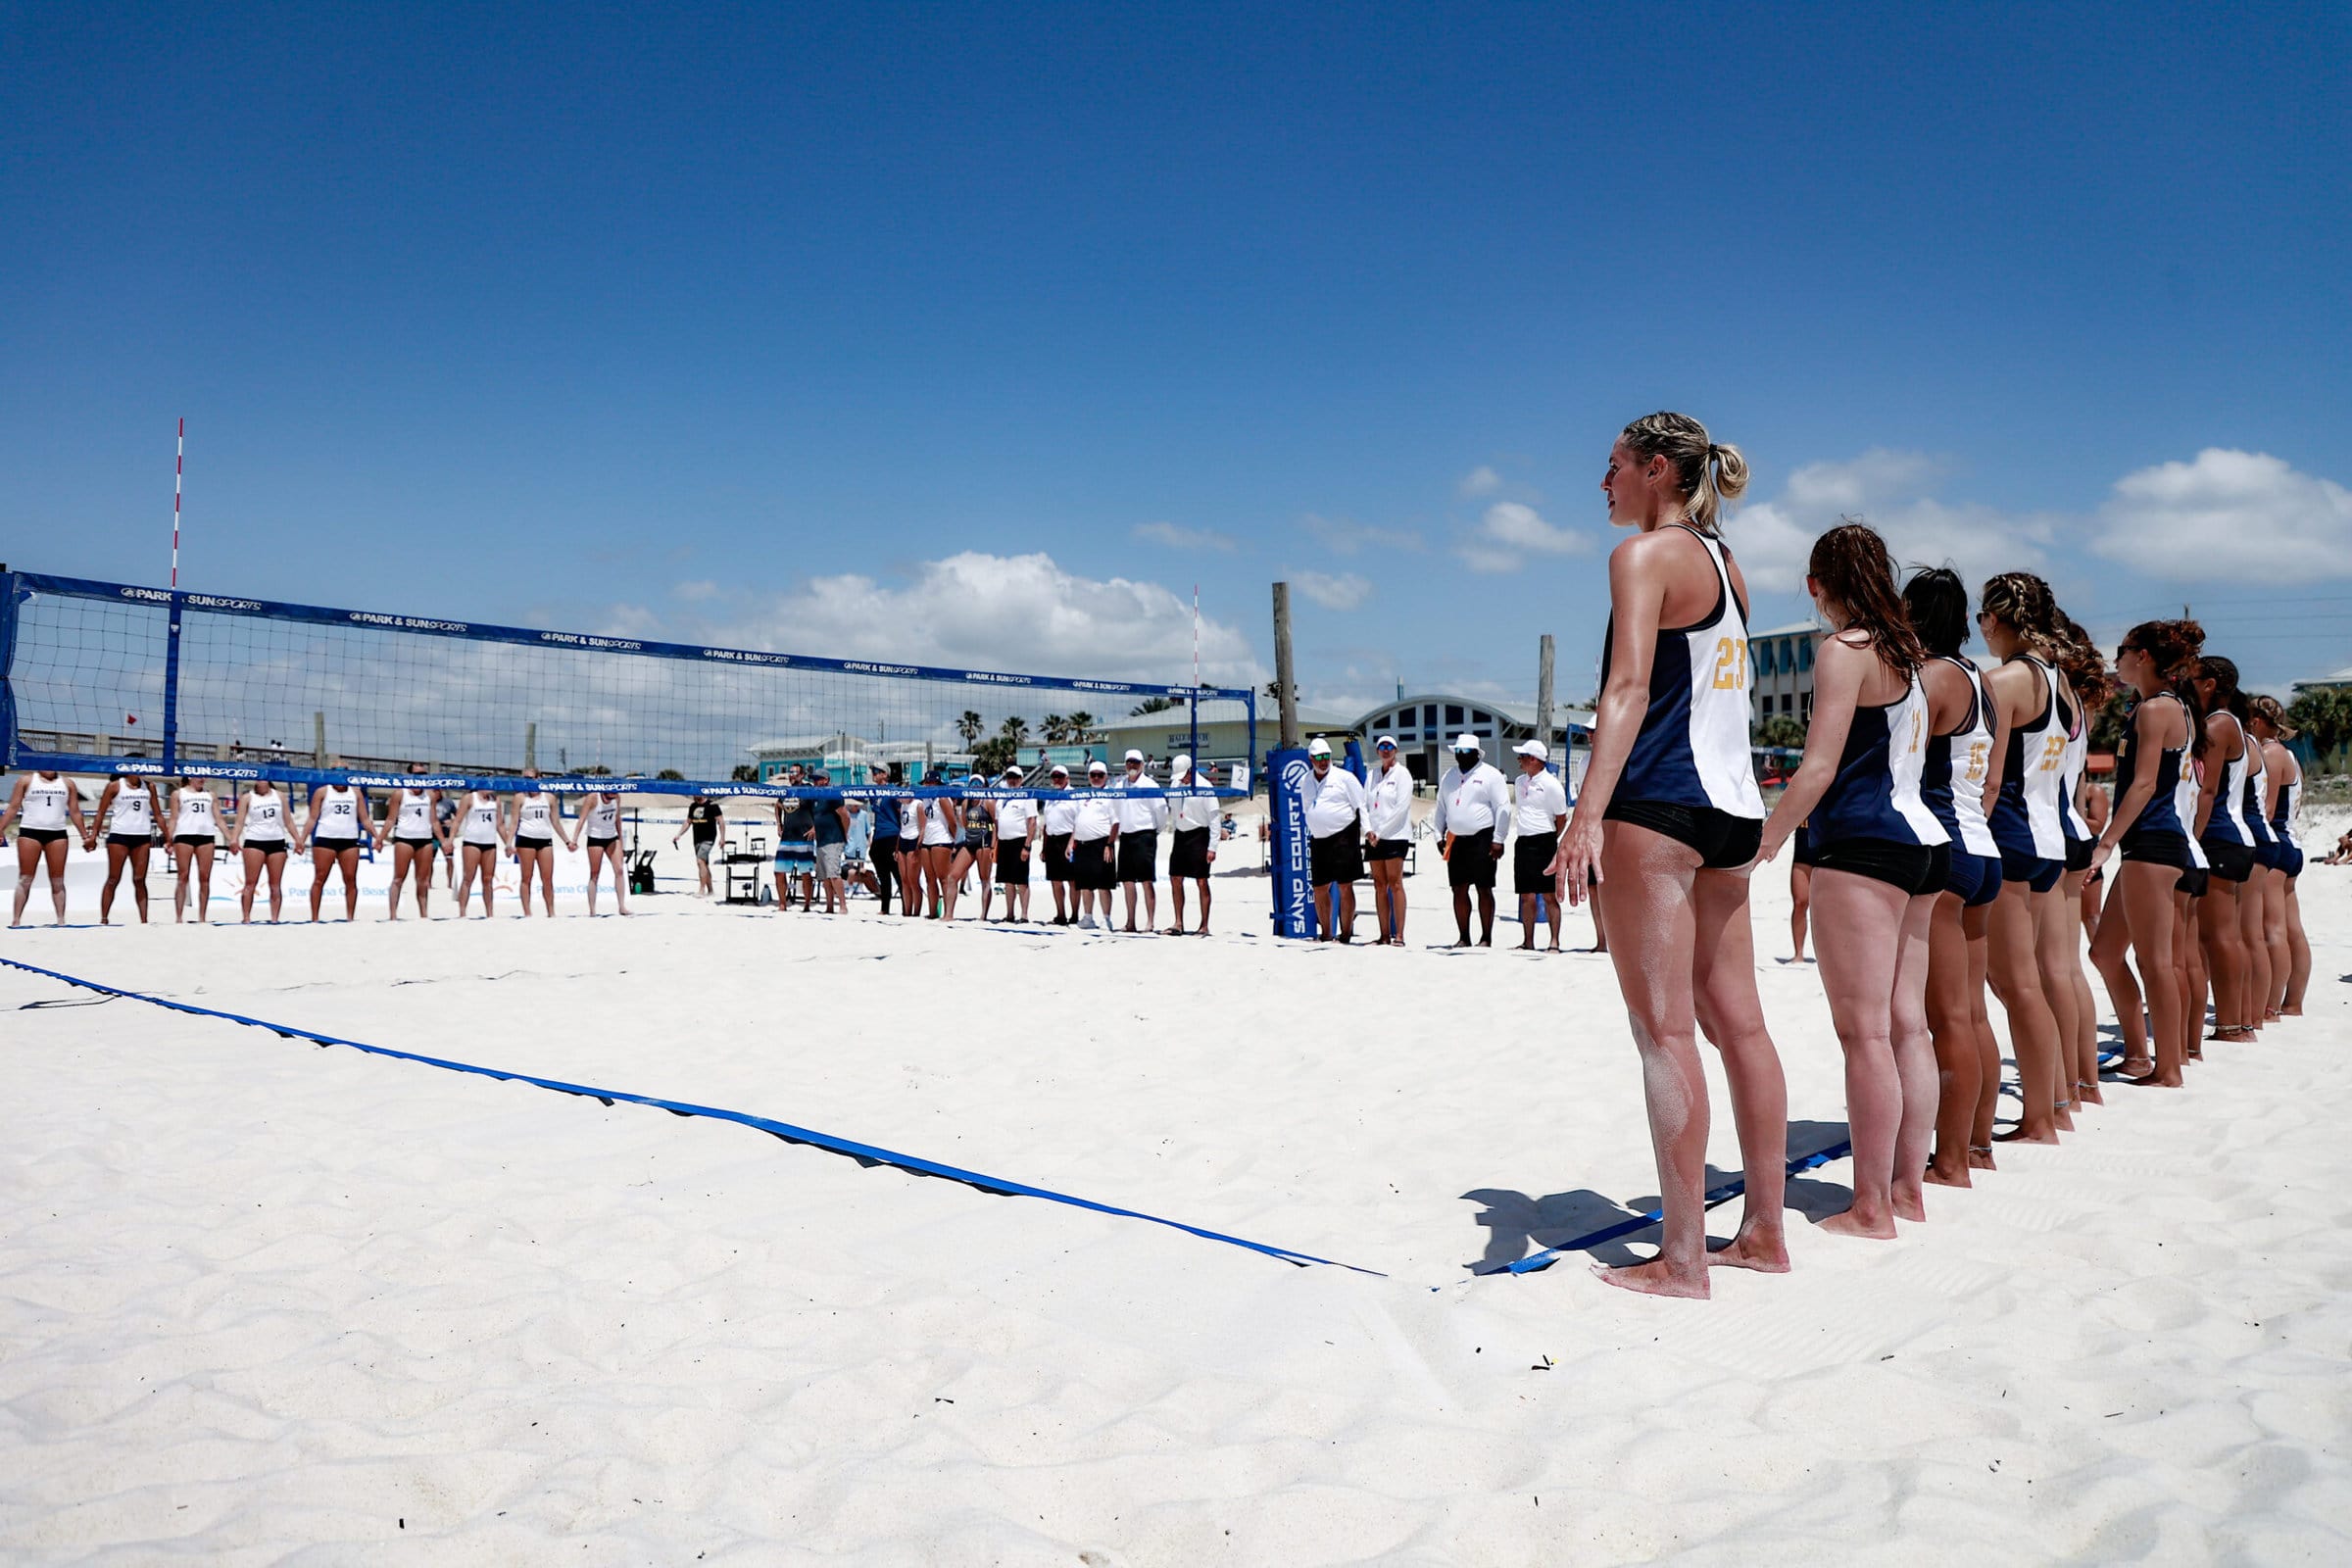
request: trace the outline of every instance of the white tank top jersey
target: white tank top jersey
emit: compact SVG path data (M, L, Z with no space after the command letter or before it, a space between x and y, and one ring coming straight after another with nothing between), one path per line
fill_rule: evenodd
M2260 820L2264 803L2268 796L2267 763L2259 743L2247 732L2245 740L2248 766L2244 788L2240 792L2240 819L2246 821L2250 838L2260 841L2268 837L2268 821Z
M2280 841L2290 847L2300 848L2300 842L2294 831L2294 826L2299 810L2303 787L2303 779L2298 760L2295 773L2280 785L2278 808L2273 820Z
M2052 860L2065 858L2065 838L2058 806L2061 798L2066 740L2055 732L2059 714L2058 673L2054 666L2034 662L2046 686L2050 729L2041 748L2025 756L2026 777L2022 782L2028 821L2036 856Z
M433 837L433 808L429 790L404 786L395 817L394 836L401 839L423 840Z
M178 793L172 831L175 836L213 836L217 834L214 798L207 789L184 788Z
M2062 753L2060 807L2066 836L2073 841L2084 841L2096 838L2080 812L2077 798L2087 760L2090 720L2079 701L2076 705L2074 728Z
M152 835L155 821L154 800L148 783L143 780L123 780L115 800L108 830L110 834L129 834L143 837Z
M517 837L552 838L552 798L542 793L525 793L517 796Z
M898 802L901 841L916 841L919 836L919 800L914 797L901 797Z
M2176 814L2187 839L2189 855L2196 868L2209 868L2210 862L2201 848L2195 828L2195 816L2200 791L2200 774L2209 764L2184 755L2174 793Z
M1712 612L1690 626L1657 631L1646 709L1618 784L1614 799L1712 808L1738 817L1760 820L1767 815L1752 766L1749 644L1744 615L1733 587L1720 540L1694 527L1676 523L1704 547L1718 581L1718 604ZM1605 687L1613 645L1613 616L1605 637L1600 679Z
M312 836L315 843L354 844L360 835L359 794L349 786L329 785L319 792L318 824Z
M36 774L30 781L24 798L19 826L35 831L57 831L71 826L67 808L68 792L74 787L63 777L48 779Z
M619 825L617 798L601 794L594 798L586 815L586 829L589 837L601 839L618 838Z
M1971 727L1944 740L1949 752L1953 814L1961 846L1968 854L1984 858L1997 858L1999 852L1984 808L1983 794L1994 744L1993 700L1982 670L1966 660L1946 660L1962 668L1970 678L1976 698Z
M481 847L496 846L499 842L500 806L495 796L476 791L466 806L461 835L463 842Z
M1887 715L1889 740L1888 755L1891 805L1917 836L1918 843L1928 846L1949 843L1949 835L1922 799L1921 789L1929 744L1928 700L1923 682L1914 670L1903 700Z
M2251 845L2252 838L2244 820L2242 804L2252 743L2233 715L2227 715L2238 738L2240 756L2225 763L2222 782L2213 810L2205 827L2205 837ZM2214 765L2209 755L2207 766Z
M269 795L249 794L245 803L241 819L243 838L247 844L284 843L287 839L284 796L272 790Z
M921 823L920 841L925 847L951 844L955 838L949 823L946 802L940 799L925 799L916 802Z

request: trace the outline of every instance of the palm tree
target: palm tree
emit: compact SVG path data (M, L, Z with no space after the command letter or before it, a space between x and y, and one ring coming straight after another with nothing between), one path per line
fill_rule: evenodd
M1004 720L999 733L1010 750L1017 751L1030 737L1030 730L1026 720L1018 715L1012 715Z
M985 727L985 722L979 711L967 710L960 715L955 727L968 747L976 745Z
M1154 696L1144 700L1131 710L1131 716L1140 716L1171 710L1178 708L1180 704L1178 700L1164 696Z
M1063 744L1067 737L1068 723L1065 717L1058 713L1048 713L1041 722L1042 735L1045 742L1050 745Z
M1082 743L1089 739L1095 722L1094 716L1088 710L1078 710L1067 715L1068 739L1069 743Z

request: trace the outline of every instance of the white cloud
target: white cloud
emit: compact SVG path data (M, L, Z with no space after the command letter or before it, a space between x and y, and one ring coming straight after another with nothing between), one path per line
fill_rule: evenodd
M922 564L908 585L895 588L857 573L815 578L736 625L705 627L697 634L713 643L835 657L1115 679L1181 681L1192 674L1194 627L1190 600L1159 584L1121 578L1095 580L1072 575L1044 554L1004 557L967 552ZM1242 631L1204 615L1199 624L1202 678L1221 684L1259 684L1267 677Z
M1214 530L1190 528L1165 521L1154 521L1136 525L1132 530L1133 537L1139 540L1184 551L1211 551L1231 553L1237 549L1237 541L1228 535Z
M1373 594L1373 583L1357 573L1331 574L1315 571L1301 571L1293 574L1291 580L1307 598L1323 608L1338 611L1351 611L1361 607Z
M1421 535L1413 530L1381 528L1357 523L1351 520L1309 514L1301 518L1301 526L1336 554L1352 557L1366 548L1417 552L1426 548Z
M2097 554L2156 576L2266 582L2302 577L2352 577L2352 492L2334 481L2301 472L2279 458L2230 449L2206 448L2189 463L2170 462L2139 469L2119 480L2099 515L2100 531L2091 544Z
M1533 507L1518 501L1502 501L1490 505L1476 530L1457 545L1455 554L1476 572L1506 572L1518 566L1524 554L1562 556L1588 554L1595 547L1590 534L1548 523Z
M1482 465L1472 470L1459 481L1458 492L1463 498L1478 498L1494 494L1502 487L1502 478L1493 466Z
M1795 470L1777 497L1733 513L1724 535L1751 587L1769 592L1800 589L1814 539L1848 515L1868 522L1883 535L1897 565L1952 564L1972 586L1997 571L2041 568L2061 518L2046 514L2016 515L1978 504L1947 505L1932 495L1943 476L1943 466L1925 454L1874 449L1848 461L1809 464Z
M703 602L717 597L720 591L716 582L709 580L693 580L675 583L670 590L673 597L689 602Z

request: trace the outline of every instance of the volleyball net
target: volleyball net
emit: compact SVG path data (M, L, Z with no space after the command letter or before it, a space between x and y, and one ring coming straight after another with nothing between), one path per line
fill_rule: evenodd
M676 795L967 794L974 771L996 779L1017 761L1024 784L989 793L1039 794L1049 765L1061 761L1083 786L1086 761L1108 754L1114 783L1129 745L1162 764L1181 748L1217 780L1198 793L1245 795L1258 761L1254 691L959 669L474 623L416 614L336 609L0 570L0 761L10 767L454 788L513 789L527 766L558 794L603 788ZM829 774L828 786L793 782L793 768ZM870 782L878 765L901 781L886 788Z

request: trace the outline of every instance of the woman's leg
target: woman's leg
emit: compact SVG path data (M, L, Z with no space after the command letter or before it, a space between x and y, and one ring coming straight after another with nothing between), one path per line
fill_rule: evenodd
M190 871L194 857L195 846L176 844L170 846L174 871L174 923L183 921L189 887Z
M2102 912L2090 948L2091 960L2100 974L2119 1023L2126 1054L2119 1068L2126 1077L2137 1077L2150 1071L2154 1064L2150 1051L2147 1019L2143 1011L2143 995L2130 961L2132 934L2130 900L2124 896L2125 880L2133 862L2114 861L2115 893ZM2162 971L2150 970L2144 945L2140 955L2141 967L2147 974L2150 997L2159 987L2172 988L2175 984L2169 940L2164 943L2166 961ZM2169 939L2172 918L2168 894L2161 919ZM2158 873L2169 873L2172 868L2159 866ZM2152 880L2164 885L2160 876Z
M1745 1187L1741 1224L1731 1243L1708 1255L1708 1263L1781 1273L1788 1269L1784 1214L1787 1152L1787 1091L1782 1065L1767 1027L1756 986L1754 941L1749 903L1751 884L1747 870L1700 870L1692 874L1693 941L1691 963L1694 1019L1723 1061L1741 1157Z
M24 911L45 858L45 847L20 832L15 844L18 866L18 877L11 922L12 927L21 925Z
M251 848L242 850L244 880L240 895L241 923L250 923L253 906L263 876L266 858L262 852Z
M1969 1001L1970 957L1963 923L1963 904L1958 895L1944 893L1936 899L1929 927L1929 972L1926 1005L1937 1074L1937 1107L1935 1118L1935 1145L1926 1179L1939 1185L1969 1187L1967 1156L1980 1089L1981 1070L1973 1012Z
M2305 995L2312 967L2310 947L2300 914L2299 894L2296 880L2283 878L2285 889L2285 911L2289 959L2288 977L2282 996L2281 1016L2298 1016L2302 1014Z
M937 845L928 847L925 852L926 866L937 903L939 917L944 921L953 919L962 870L956 863L956 851L951 846Z
M2143 1075L2130 1075L2130 1057L2137 1053L2131 1040L2138 1025L2136 1004L2124 1019L2127 1041L2127 1074L2132 1081L2166 1087L2181 1086L2184 1032L2182 1025L2183 980L2174 943L2179 917L2174 906L2178 873L2173 867L2142 862L2122 862L2116 877L2116 887L2102 918L2099 942L2105 945L2111 925L2127 933L2146 991L2149 1019L2145 1039L2153 1042L2152 1068ZM2119 1014L2124 1001L2117 997Z
M2208 988L2198 906L2203 902L2176 889L2174 897L2175 913L2174 952L2182 1006L2180 1023L2181 1060L2200 1059Z
M2211 1039L2236 1038L2236 1025L2240 1010L2240 993L2245 981L2245 956L2240 932L2239 894L2241 885L2216 876L2211 879L2208 894L2199 904L2200 932L2214 999L2215 1028Z
M416 851L416 899L417 915L421 919L429 916L429 895L434 881L436 846L429 842Z
M309 919L314 923L319 921L324 891L327 883L327 871L334 861L334 851L315 845L310 854L315 871L309 895Z
M1817 964L1844 1059L1844 1077L1854 1176L1850 1207L1822 1221L1822 1228L1835 1234L1888 1240L1896 1236L1891 1189L1903 1107L1902 1087L1892 1047L1892 1009L1908 896L1890 884L1851 872L1817 866L1814 873L1810 915Z
M2024 881L2005 881L1991 907L1988 956L1990 983L2008 1014L2012 1044L2018 1067L2023 1107L2018 1126L2009 1134L1995 1136L2001 1141L2055 1143L2058 1137L2053 1090L2058 1078L2059 1043L2055 1020L2042 990L2035 944L2035 897Z
M346 923L356 921L359 894L357 875L360 854L356 845L340 852L336 858L343 882Z
M2282 1017L2282 1001L2291 969L2286 914L2287 879L2282 873L2275 871L2266 878L2264 889L2264 940L2269 968L2269 985L2265 997L2264 1012L2266 1020Z
M537 862L543 912L549 919L555 915L553 886L556 853L553 847L549 846L532 852Z
M600 881L604 864L608 857L607 851L591 843L586 848L588 870L586 890L589 916L593 919L596 915ZM617 862L618 856L609 857Z
M2064 873L2056 912L2064 931L2065 970L2073 991L2072 1075L2073 1098L2080 1103L2104 1103L2099 1083L2097 1010L2084 959L2085 934L2082 919L2082 885L2088 873L2079 871Z
M2258 863L2240 890L2238 903L2240 943L2246 954L2246 974L2241 986L2237 1024L2248 1036L2257 1033L2262 1025L2270 992L2270 962L2265 931L2268 881L2274 873Z
M1970 1162L1971 1169L1995 1169L1992 1143L2001 1086L2001 1062L1999 1043L1989 1016L1989 966L1991 903L1962 910L1962 930L1968 946L1970 976L1968 999L1977 1042L1979 1068L1979 1102L1971 1124Z
M1792 961L1803 961L1805 955L1812 870L1810 865L1792 860L1789 875L1791 913Z
M395 842L391 851L391 863L392 867L388 903L388 918L397 922L403 893L417 853L413 846ZM429 871L419 878L419 887L429 882Z
M129 854L128 846L115 843L110 841L105 844L107 869L102 888L100 906L101 925L111 924L111 907Z
M1604 823L1600 896L1609 904L1621 941L1614 964L1642 1065L1644 1098L1658 1174L1663 1221L1659 1254L1647 1262L1598 1271L1607 1282L1649 1294L1701 1298L1709 1294L1703 1198L1710 1110L1704 1075L1695 1047L1693 958L1697 946L1693 879L1700 859L1696 852L1671 838L1621 821Z
M979 889L982 905L982 920L990 920L994 897L996 872L996 852L993 847L980 849L975 855L975 863L979 877Z
M1924 1177L1938 1109L1938 1075L1936 1053L1925 1010L1930 957L1930 926L1939 892L1909 896L1902 917L1897 966L1892 997L1891 1043L1903 1099L1890 1190L1897 1219L1925 1221Z
M2057 1052L2051 1065L2054 1123L2060 1132L2072 1130L2073 1084L2077 1075L2074 1069L2075 994L2066 969L2065 938L2060 911L2063 896L2055 887L2049 893L2033 895L2035 968L2056 1029Z
M283 897L282 884L285 870L291 857L289 851L269 856L267 860L270 898L270 923L279 923L282 914ZM316 914L317 895L315 881L314 896L314 918Z
M198 877L198 923L209 923L210 882L217 855L216 845L190 846Z

